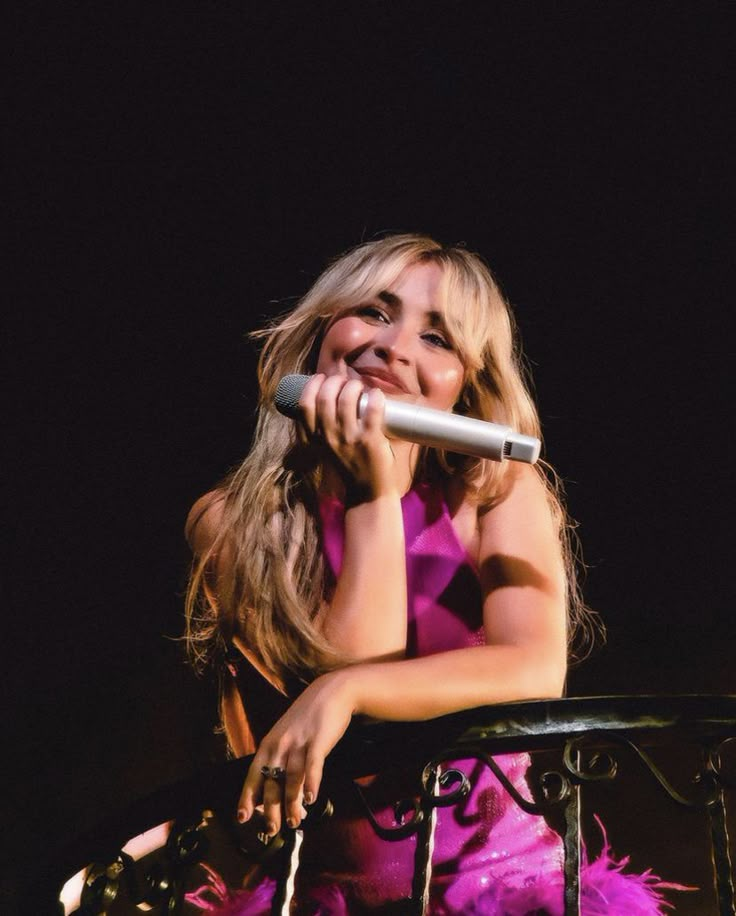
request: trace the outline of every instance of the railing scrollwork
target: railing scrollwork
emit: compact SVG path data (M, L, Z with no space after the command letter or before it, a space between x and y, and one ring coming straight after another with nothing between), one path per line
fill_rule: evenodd
M727 794L736 788L734 774L724 760L736 745L736 696L683 696L679 697L593 697L489 706L426 723L376 723L352 727L327 762L322 793L309 818L339 815L339 793L332 795L331 786L350 781L375 832L388 843L417 835L414 877L406 912L426 913L432 874L432 854L438 810L461 805L472 790L468 766L476 760L489 770L507 795L527 814L544 818L553 812L561 827L565 859L564 916L575 916L580 912L581 808L584 793L596 783L615 783L620 770L634 762L677 808L704 812L708 821L717 913L736 915L731 847L727 826ZM97 916L102 913L138 913L140 904L157 914L180 914L189 875L222 841L231 844L228 862L265 862L286 844L290 866L277 893L273 912L287 913L298 861L300 839L287 830L274 843L244 842L232 815L249 759L224 764L186 784L154 795L123 816L104 825L97 834L69 843L43 875L36 875L29 913L56 912L70 916ZM394 825L379 823L358 781L386 769L386 760L400 760L403 769L416 767L416 789L393 805ZM558 763L527 775L530 797L521 792L494 758L523 751L551 754ZM700 760L687 788L675 783L659 760L677 760L678 747L699 748ZM165 827L165 831L146 854L131 853L130 838ZM59 903L59 888L65 884L66 897Z

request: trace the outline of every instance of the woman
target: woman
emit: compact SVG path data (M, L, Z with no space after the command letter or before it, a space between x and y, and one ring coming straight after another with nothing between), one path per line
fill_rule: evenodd
M228 650L230 676L222 695L222 720L234 754L254 753L236 814L245 823L262 803L267 835L298 826L319 792L324 760L356 714L387 720L421 720L491 703L562 695L569 637L588 622L575 585L565 515L554 486L539 466L499 463L444 453L384 436L382 415L385 397L507 424L521 433L539 436L539 420L524 380L512 317L488 268L477 256L418 235L398 235L362 245L331 264L293 312L267 331L259 371L261 406L251 454L220 488L196 502L186 528L197 560L188 599L189 640L197 658ZM440 810L435 841L431 912L442 913L561 911L560 842L542 822L520 814L489 771L476 766L463 814ZM305 834L297 887L300 912L387 912L409 895L414 839L391 844L375 835L357 804L345 798L330 821ZM309 375L296 422L278 414L272 404L278 381L290 372ZM363 790L378 820L390 827L392 805L400 796L402 777L377 778ZM643 879L622 877L612 867L608 872L642 894L642 912L658 912L659 895ZM502 769L520 789L528 759L522 754L501 758ZM228 904L232 913L258 912L256 898L244 893ZM357 401L368 391L363 421L357 420Z

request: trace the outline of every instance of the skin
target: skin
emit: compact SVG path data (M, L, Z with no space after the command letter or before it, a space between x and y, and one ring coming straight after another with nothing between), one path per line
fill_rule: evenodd
M303 430L322 440L330 452L328 486L343 496L346 504L344 565L331 603L322 607L318 622L333 646L360 663L319 677L307 687L261 742L244 784L238 807L238 819L245 823L261 803L270 835L277 833L284 819L294 828L304 816L304 806L317 797L325 759L356 714L397 721L419 720L494 702L560 696L565 680L565 582L558 537L541 482L531 468L514 466L511 489L503 502L479 518L475 504L462 492L451 503L457 535L477 559L484 599L483 614L487 645L405 660L407 618L404 539L400 497L410 489L418 450L409 443L385 438L380 426L385 396L450 411L457 401L464 382L464 363L434 315L442 270L434 263L406 268L386 294L360 308L338 313L324 336L316 373L304 390L300 403ZM247 746L242 736L247 717L235 693L226 700L225 721L235 750ZM285 784L261 776L261 765L285 767ZM356 421L358 397L371 387L363 422ZM202 531L217 524L216 500ZM200 500L190 515L202 509Z

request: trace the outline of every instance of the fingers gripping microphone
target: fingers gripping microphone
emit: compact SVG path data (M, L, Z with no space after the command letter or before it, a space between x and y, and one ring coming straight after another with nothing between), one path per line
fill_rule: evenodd
M511 427L387 398L385 402L384 429L386 435L423 445L477 457L500 461L507 459L534 464L539 458L541 444L539 439L514 432ZM298 411L298 402L310 376L294 374L286 376L279 381L274 401L278 410L287 417L295 418ZM367 393L359 399L358 414L362 418L366 407Z

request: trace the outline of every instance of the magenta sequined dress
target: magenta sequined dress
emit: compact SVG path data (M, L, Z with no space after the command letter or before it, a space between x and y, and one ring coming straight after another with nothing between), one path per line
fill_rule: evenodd
M457 806L438 809L433 850L429 913L433 916L563 914L562 843L541 817L523 813L488 768L476 760L452 762L470 778L472 792ZM357 791L352 787L335 800L335 816L304 832L297 875L295 913L318 916L372 913L402 913L401 905L411 894L416 836L389 841L378 836L366 816ZM441 492L428 484L419 484L403 498L408 590L408 658L484 643L480 585L475 565L458 538ZM664 912L663 885L654 875L627 875L606 848L599 859L584 866L582 876L582 912L587 916L611 914L648 916ZM274 883L269 879L250 892L227 889L211 876L209 893L200 893L201 908L230 916L251 916L268 913ZM380 825L395 826L394 804L416 790L416 772L410 781L398 775L380 776L360 790ZM344 538L344 508L332 498L321 503L324 547L328 569L336 578L341 570ZM497 756L496 761L519 792L529 798L525 775L530 760L526 754ZM259 740L280 712L266 701L254 729ZM254 673L244 672L250 683L243 690L247 710L253 710Z

